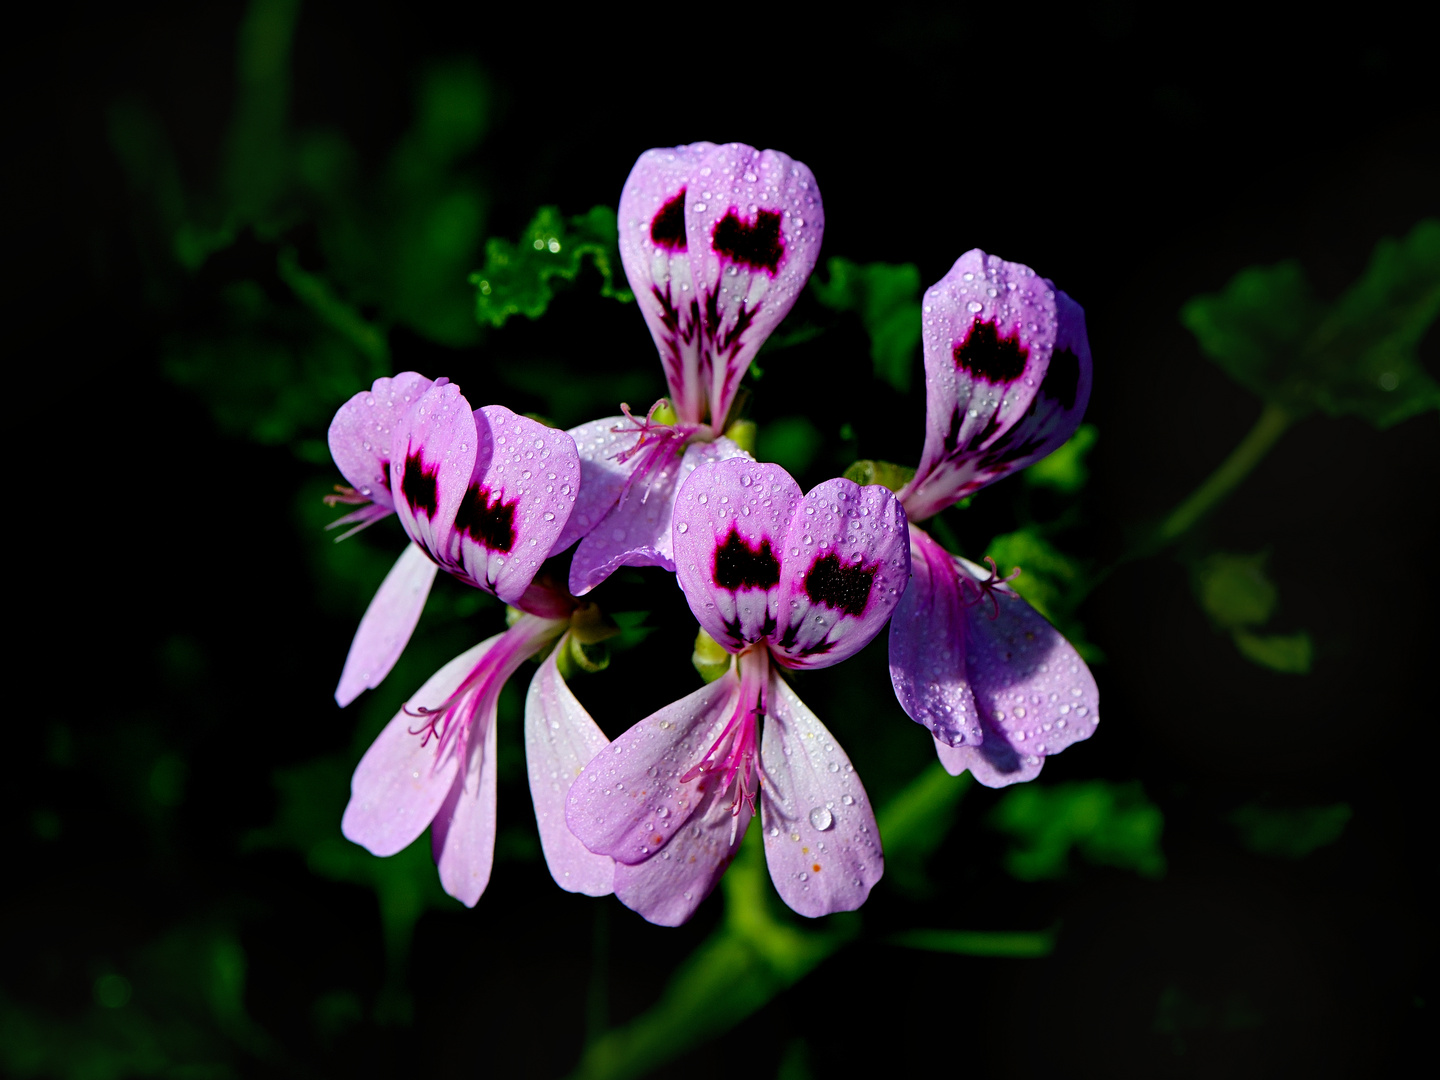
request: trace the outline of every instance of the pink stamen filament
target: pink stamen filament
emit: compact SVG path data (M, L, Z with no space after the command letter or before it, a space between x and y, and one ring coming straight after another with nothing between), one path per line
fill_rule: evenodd
M685 772L680 779L684 784L704 774L721 772L721 791L728 790L733 783L736 789L731 808L732 816L738 817L742 802L749 803L753 815L758 789L756 785L759 725L765 714L764 690L767 672L768 650L763 646L748 650L740 656L741 687L731 716L723 730L698 763Z
M1002 595L1010 599L1019 599L1018 594L1009 590L999 590L998 586L1007 585L1021 575L1021 568L1016 566L1009 576L1001 578L998 573L998 568L993 557L987 555L984 560L988 563L990 572L987 578L979 581L964 575L960 576L959 587L961 602L967 607L973 606L988 597L993 605L991 620L997 619L999 614L999 602L996 595ZM967 588L974 590L975 594L973 600L967 596Z

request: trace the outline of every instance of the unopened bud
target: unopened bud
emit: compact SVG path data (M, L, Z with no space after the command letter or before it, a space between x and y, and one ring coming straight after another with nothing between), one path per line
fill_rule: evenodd
M706 683L710 683L721 677L729 670L733 658L719 643L701 628L697 635L691 661Z

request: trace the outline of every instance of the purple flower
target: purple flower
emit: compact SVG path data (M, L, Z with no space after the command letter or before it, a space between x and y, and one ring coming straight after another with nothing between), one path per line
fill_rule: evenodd
M873 810L850 761L831 735L780 676L778 668L824 667L853 655L881 631L910 575L905 513L892 492L836 478L804 495L783 468L731 459L697 468L680 490L674 521L676 576L700 625L737 659L721 678L639 722L593 759L570 790L566 821L588 850L614 858L616 897L655 924L684 923L716 883L736 851L758 801L768 865L777 890L793 909L810 917L859 907L882 872L883 860Z
M625 183L619 206L619 247L627 277L658 348L672 403L638 421L628 415L593 421L570 431L580 449L583 470L580 500L556 552L579 540L570 575L570 591L583 596L621 565L675 567L669 526L676 493L686 476L701 463L749 455L722 434L742 376L764 341L790 309L815 266L823 233L823 207L810 169L779 152L735 144L698 144L644 152Z
M1091 734L1098 720L1098 691L1092 675L1074 648L997 574L950 554L915 524L982 487L1045 456L1071 436L1084 412L1092 382L1091 360L1082 308L1029 268L972 249L923 298L923 339L927 392L927 433L920 469L898 495L910 517L911 581L895 612L890 631L890 667L896 695L908 715L933 733L941 762L955 776L968 768L979 782L994 788L1035 778L1046 757Z
M486 640L450 662L426 682L390 722L362 758L352 778L352 795L341 822L344 836L382 857L400 852L432 825L432 848L445 892L473 907L487 886L492 866L496 821L496 711L502 685L526 660L559 638L563 649L569 620L522 615L508 631ZM532 680L526 711L527 757L545 857L555 879L566 890L601 896L611 891L612 860L589 852L563 830L563 790L556 796L551 775L577 775L581 763L604 747L607 741L561 680L553 651Z
M563 593L531 582L568 521L580 482L580 462L571 437L495 404L474 411L455 384L408 373L380 380L342 406L329 430L331 453L354 490L340 496L344 501L370 503L340 520L365 526L394 511L412 541L379 588L356 632L335 696L342 708L386 677L412 635L438 568L531 613L551 617L568 617L574 601Z

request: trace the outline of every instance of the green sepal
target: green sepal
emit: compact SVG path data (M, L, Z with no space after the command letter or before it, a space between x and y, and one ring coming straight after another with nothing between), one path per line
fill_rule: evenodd
M719 643L701 628L697 634L692 658L692 662L698 672L707 684L715 681L725 674L730 668L733 658Z
M746 419L735 420L725 431L724 435L752 456L755 454L758 428L754 421Z

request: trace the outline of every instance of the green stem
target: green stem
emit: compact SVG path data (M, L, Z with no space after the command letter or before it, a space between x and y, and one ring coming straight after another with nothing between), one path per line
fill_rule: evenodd
M1154 536L1155 549L1166 546L1184 534L1228 496L1259 463L1293 422L1294 417L1280 406L1267 404L1253 427L1231 453L1205 481L1160 524Z

